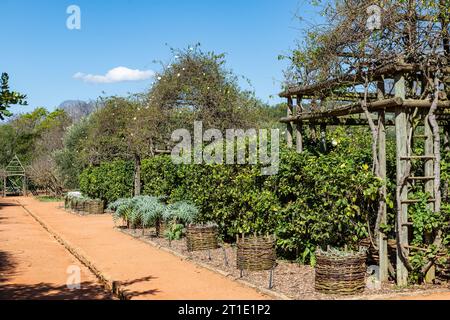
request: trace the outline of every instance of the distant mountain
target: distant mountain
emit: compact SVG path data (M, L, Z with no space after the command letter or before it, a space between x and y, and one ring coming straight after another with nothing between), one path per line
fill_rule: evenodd
M78 121L82 118L89 115L91 113L97 108L96 103L93 101L87 102L79 100L67 100L60 104L58 108L63 110L70 116L73 121Z

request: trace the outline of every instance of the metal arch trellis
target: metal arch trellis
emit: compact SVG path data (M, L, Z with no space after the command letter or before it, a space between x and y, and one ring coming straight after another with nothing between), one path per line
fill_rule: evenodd
M27 179L26 172L20 160L16 154L13 158L2 172L3 180L3 197L6 197L8 193L8 188L10 188L13 193L20 193L25 196L27 195ZM22 182L21 186L16 182L16 177L21 178Z

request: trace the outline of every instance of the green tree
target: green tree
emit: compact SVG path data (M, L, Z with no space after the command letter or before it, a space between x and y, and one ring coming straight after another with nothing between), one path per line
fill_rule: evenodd
M0 120L4 120L5 117L9 117L13 114L7 109L12 105L17 105L15 104L23 105L27 105L26 99L26 95L16 92L10 91L9 84L9 77L7 73L2 73L0 83Z

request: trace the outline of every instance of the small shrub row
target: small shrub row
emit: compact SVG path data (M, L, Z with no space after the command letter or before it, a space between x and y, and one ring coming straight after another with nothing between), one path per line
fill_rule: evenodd
M160 225L163 223L167 225L163 235L171 241L181 239L185 232L184 227L189 224L195 222L198 215L198 209L193 205L184 201L174 203L167 205L163 202L161 197L147 196L137 196L132 198L121 198L109 204L108 209L113 211L113 218L115 222L121 220L126 224L128 228L142 228L143 232L150 227L155 227L159 236Z

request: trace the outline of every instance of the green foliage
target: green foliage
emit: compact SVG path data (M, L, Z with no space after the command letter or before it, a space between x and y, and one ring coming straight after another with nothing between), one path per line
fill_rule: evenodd
M133 192L133 174L134 168L133 163L120 160L110 162L105 162L97 167L90 167L84 170L80 176L80 190L85 194L92 198L100 199L108 203L112 202L120 198L130 197Z
M180 201L169 205L166 207L162 214L162 218L167 221L173 221L180 222L186 225L194 222L199 212L196 206L190 203L184 201Z
M161 198L149 196L138 196L131 198L124 198L116 200L108 205L108 209L113 211L113 218L115 222L120 219L125 222L129 226L147 228L145 227L155 226L163 214L165 207L163 203L161 203Z
M180 240L183 236L185 232L185 229L183 224L174 223L170 223L167 229L165 230L164 235L169 241L170 242L176 240Z
M439 264L439 253L441 256L448 256L448 246L450 242L450 208L448 203L444 204L438 213L431 209L429 201L430 197L429 193L416 192L415 197L420 202L408 207L409 216L413 224L412 228L413 236L410 244L412 247L410 255L410 259L413 269L410 275L410 282L417 283L421 281L424 275L421 274L421 270L428 260L437 258ZM430 241L439 229L443 232L443 242L444 248L440 250Z
M141 166L142 171L141 176L143 184L143 193L156 196L166 196L171 194L178 181L178 168L172 161L170 156L166 155L165 155L143 160Z
M110 203L107 208L113 211L113 215L112 215L115 222L120 219L124 222L129 223L133 208L133 202L131 198L121 198Z
M146 194L166 194L171 202L186 200L191 202L199 208L199 213L195 221L201 223L216 222L224 238L233 239L237 233L276 233L279 252L288 257L298 258L300 262L313 264L315 260L314 252L316 247L330 245L337 247L354 244L367 236L367 225L374 223L378 193L381 181L375 178L371 171L370 136L367 131L338 129L330 134L329 140L334 139L338 146L333 147L329 142L329 153L312 153L307 151L300 155L292 150L281 150L279 173L273 176L262 176L259 166L237 165L173 165L169 157L163 156L144 160L142 175Z
M137 204L135 208L136 211L140 217L142 226L145 227L155 226L159 221L162 217L165 209L165 205L161 202L161 198L157 197L147 196L137 197L141 200Z
M9 84L9 77L7 73L2 73L0 81L0 120L4 120L5 117L9 117L13 114L7 109L12 105L17 105L15 104L23 105L27 105L27 102L25 100L27 97L21 93L10 91Z
M170 65L157 74L157 81L149 92L149 104L159 110L159 114L163 114L167 123L162 129L170 135L174 128L191 128L194 120L202 120L205 126L221 129L236 127L243 128L253 124L256 119L250 116L257 107L261 105L252 92L242 90L239 86L239 79L233 72L226 68L225 55L202 51L199 44L187 49L171 49L173 55L177 57Z
M77 189L79 185L79 177L84 168L88 166L88 160L84 151L82 143L87 137L87 133L89 125L89 121L84 118L79 121L68 128L66 134L64 135L63 148L55 152L54 156L64 183L65 187L71 189Z
M46 131L40 130L40 123L42 123L49 114L44 108L36 108L34 111L18 116L7 123L0 126L0 146L2 151L0 154L0 159L1 163L8 163L15 154L22 160L24 165L31 163L36 156L35 154L37 143L41 136Z

